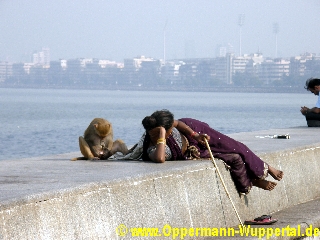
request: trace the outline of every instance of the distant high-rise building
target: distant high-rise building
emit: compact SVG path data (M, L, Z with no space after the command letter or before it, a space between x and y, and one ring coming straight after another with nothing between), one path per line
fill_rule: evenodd
M38 51L37 53L33 53L32 58L32 62L35 64L39 64L40 60L39 59L40 57Z
M227 53L227 48L225 47L220 47L219 49L219 53L218 57L225 57Z
M217 45L216 52L216 57L226 57L227 54L232 54L234 53L234 49L233 44L232 46L229 42L227 45L228 46Z
M8 77L12 75L12 63L6 62L0 62L0 82L2 82L6 81Z
M232 64L233 54L227 53L225 57L219 57L215 59L215 74L216 79L223 83L230 84L232 83Z
M290 62L291 61L279 58L277 59L267 59L261 63L259 74L259 79L265 84L269 84L275 81L279 81L280 80L285 76L289 76L289 72Z
M43 56L43 61L45 66L50 66L50 49L48 48L42 48Z
M233 45L232 45L229 43L228 42L227 49L227 53L232 54L234 54L234 49Z
M37 52L33 54L33 64L38 65L40 65L46 68L50 67L50 49L48 48L42 48L42 50L41 52Z

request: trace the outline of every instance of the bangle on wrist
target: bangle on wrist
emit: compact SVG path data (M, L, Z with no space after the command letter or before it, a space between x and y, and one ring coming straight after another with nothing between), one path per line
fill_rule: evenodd
M166 144L166 139L164 138L160 138L157 140L157 144Z
M192 139L196 134L197 134L194 130L190 135Z

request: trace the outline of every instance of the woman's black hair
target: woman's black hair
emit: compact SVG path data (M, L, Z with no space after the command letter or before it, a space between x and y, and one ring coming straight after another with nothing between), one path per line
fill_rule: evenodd
M171 128L173 124L174 120L174 116L169 110L163 109L165 110L161 110L154 112L151 116L147 116L142 120L142 124L146 131L149 131L154 128L161 126L165 128L167 130Z
M305 86L304 88L308 90L310 89L314 89L315 86L319 86L320 84L320 79L316 78L309 78L306 82Z

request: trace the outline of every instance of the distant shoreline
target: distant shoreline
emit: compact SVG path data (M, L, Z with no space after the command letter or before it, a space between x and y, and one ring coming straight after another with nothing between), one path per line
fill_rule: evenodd
M255 93L306 93L306 90L302 87L287 87L289 86L281 87L236 87L232 86L208 87L197 87L191 86L193 87L181 86L158 86L154 87L150 86L124 86L114 85L110 86L106 85L100 85L99 87L95 86L68 86L40 85L42 86L36 85L16 85L0 84L0 88L9 88L32 89L59 89L82 90L112 90L116 91L120 90L127 91L174 91L197 92L232 92Z

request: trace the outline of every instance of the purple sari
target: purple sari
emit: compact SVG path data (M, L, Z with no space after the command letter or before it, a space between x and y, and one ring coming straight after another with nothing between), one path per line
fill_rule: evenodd
M245 145L213 129L206 123L190 118L183 118L178 120L183 122L187 125L194 131L198 133L207 134L211 137L209 143L210 149L214 157L223 160L230 168L230 173L237 189L241 193L248 193L252 186L252 179L262 179L266 177L267 173L267 165ZM171 135L167 139L167 144L171 151L172 155L172 160L185 160L186 158L182 153L180 148ZM190 146L194 146L200 151L200 158L211 158L208 149L203 145L199 143L190 136L186 136ZM143 145L143 150L142 159L146 161L150 161L147 151L150 141L150 137L147 132Z
M210 148L214 157L223 160L230 168L230 172L236 186L239 192L244 193L248 193L253 185L251 180L256 179L262 179L266 177L267 173L267 165L244 144L233 139L211 128L208 124L195 119L187 118L183 118L178 120L183 122L187 125L194 131L198 133L207 134L211 137L209 142ZM209 158L210 156L209 152L205 146L199 143L190 136L186 136L189 142L189 145L193 145L199 149L201 158Z

